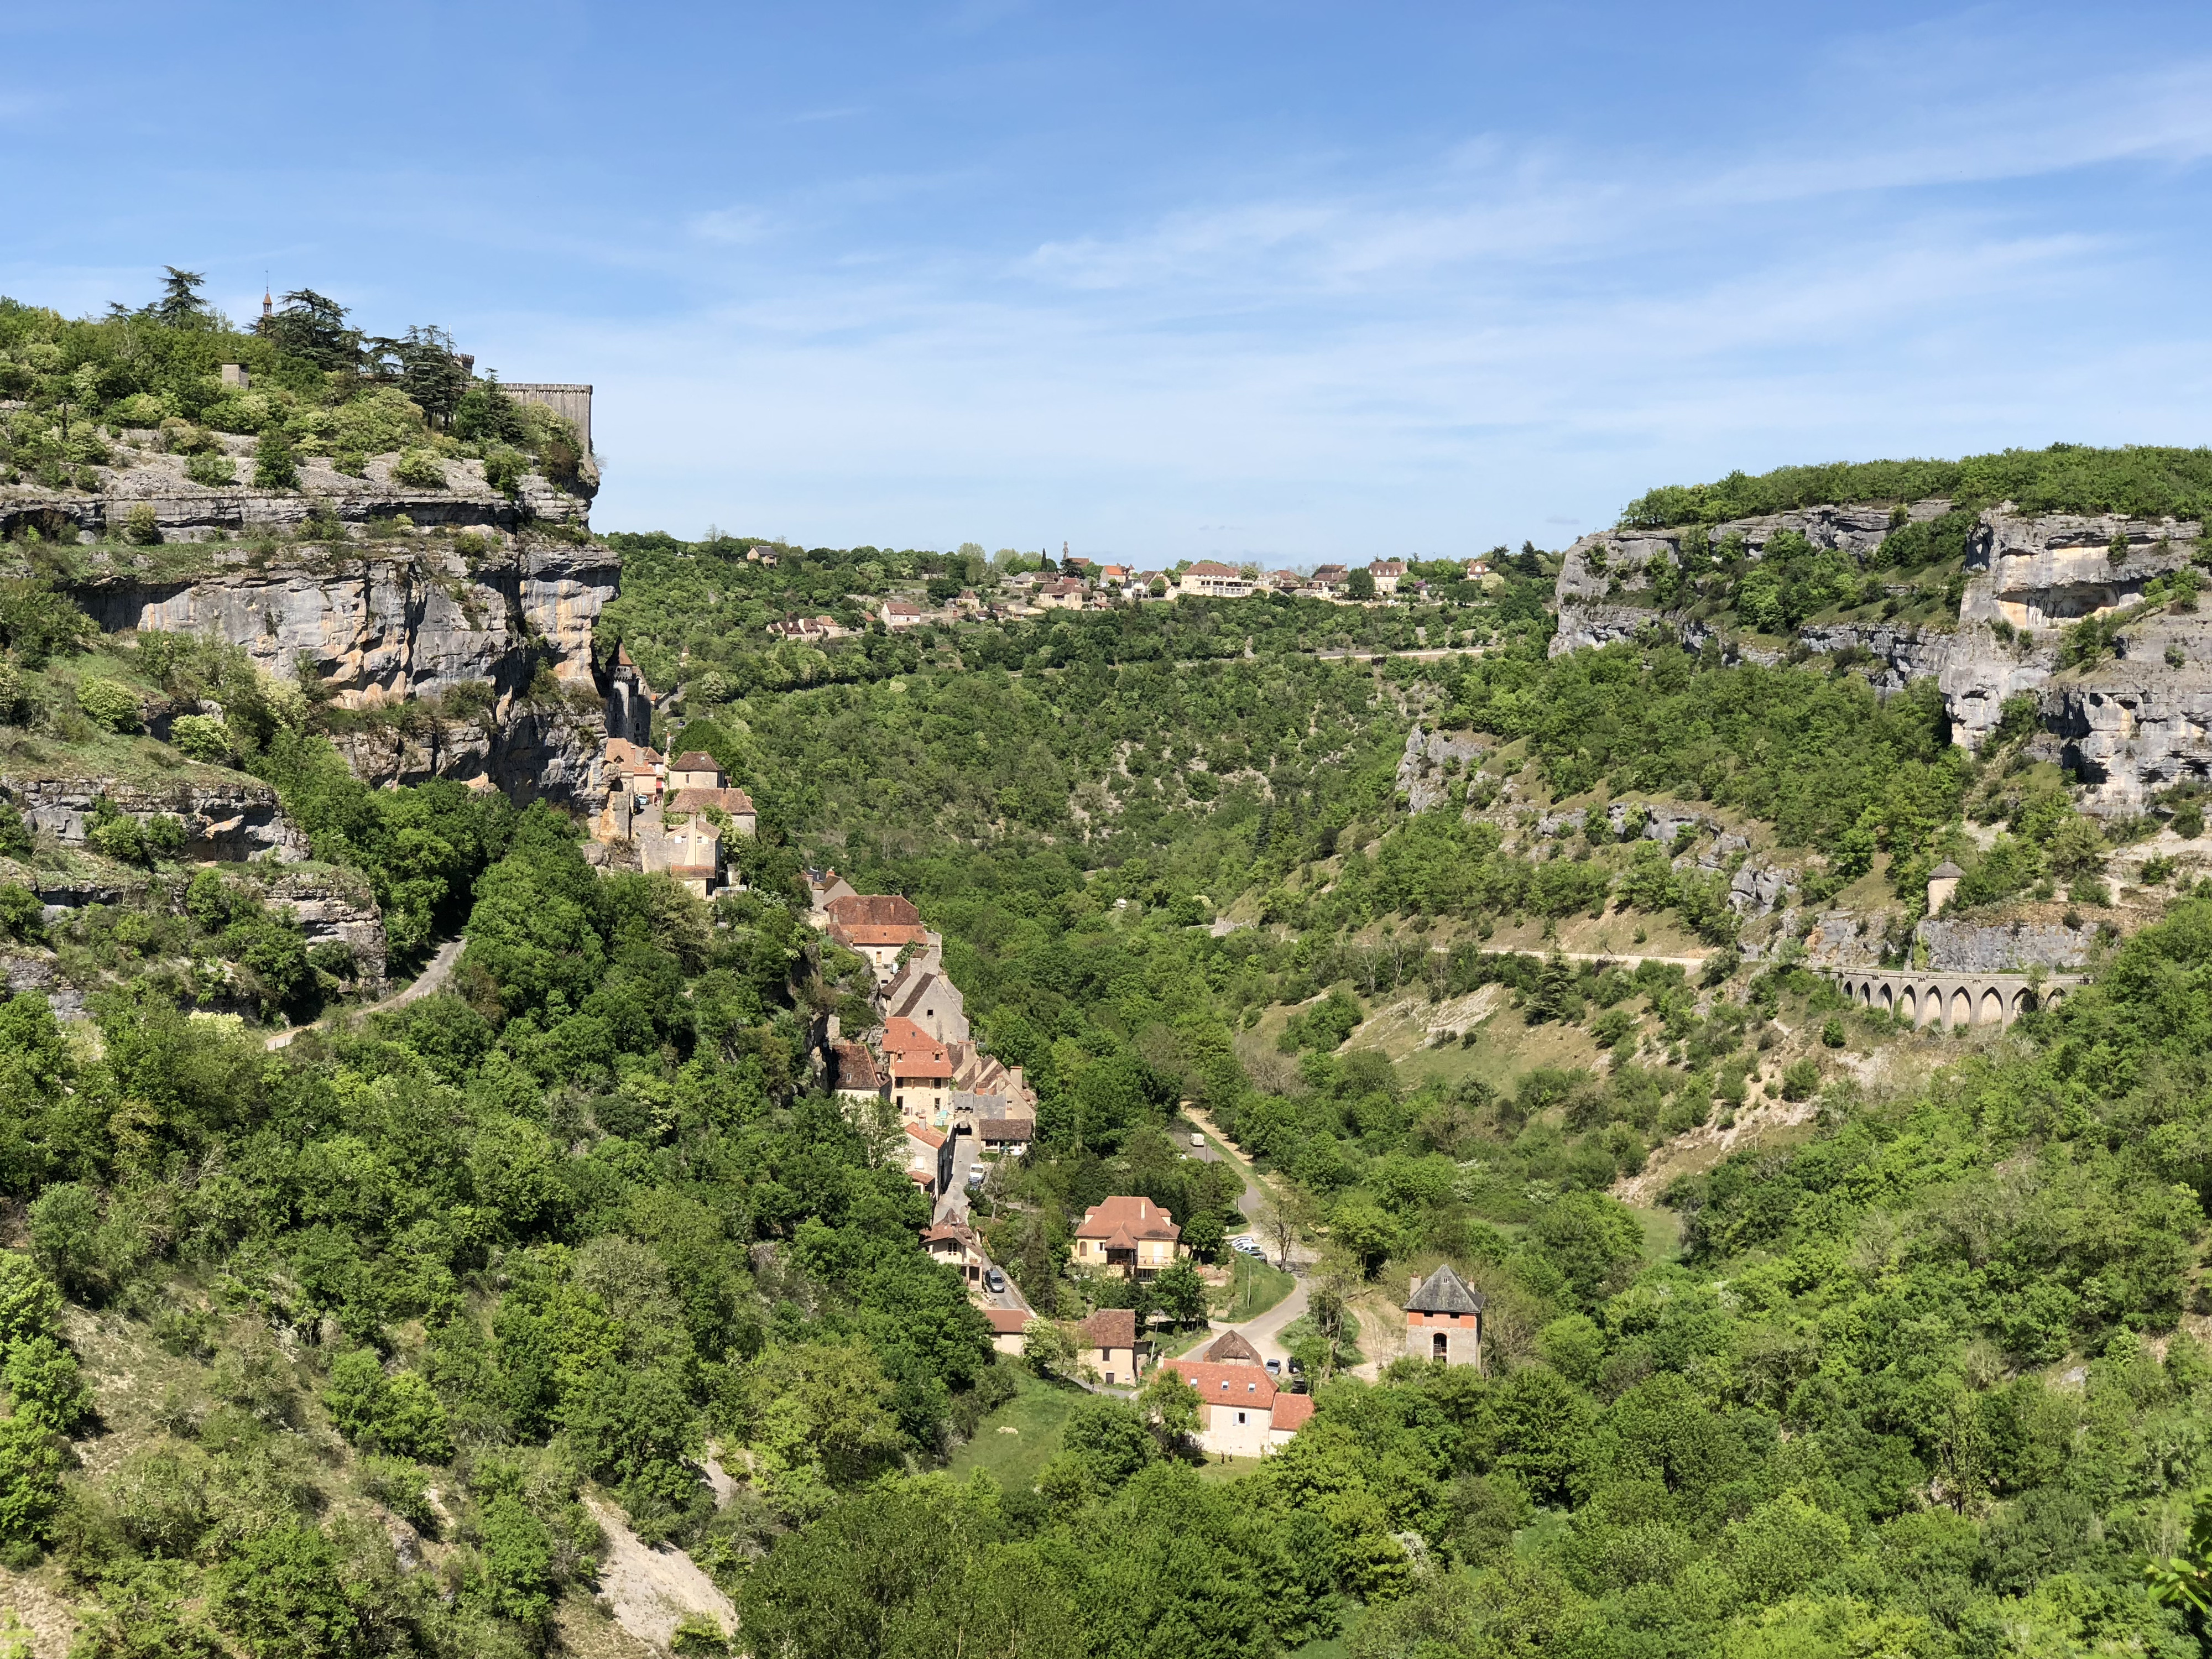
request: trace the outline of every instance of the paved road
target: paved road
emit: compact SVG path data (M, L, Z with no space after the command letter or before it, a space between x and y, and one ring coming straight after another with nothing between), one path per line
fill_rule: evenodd
M1213 1324L1214 1332L1235 1331L1244 1336L1265 1358L1273 1358L1285 1362L1284 1376L1287 1377L1288 1351L1279 1340L1283 1329L1306 1312L1309 1298L1309 1281L1298 1277L1287 1296L1273 1308L1240 1324Z
M265 1040L265 1048L273 1051L288 1046L301 1032L330 1024L337 1019L393 1011L442 989L450 978L465 941L458 938L441 946L420 975L402 989L374 1004L364 1007L337 1009L307 1027L298 1027L274 1034Z
M969 1224L968 1174L976 1164L979 1146L975 1135L957 1135L955 1139L951 1189L941 1196L933 1218L936 1224ZM1011 1273L1006 1274L1005 1291L994 1293L980 1282L969 1287L981 1307L1034 1312ZM981 1248L981 1236L977 1232L978 1255L983 1255L987 1267L994 1264Z
M1212 1143L1206 1152L1195 1154L1205 1158L1208 1153L1231 1164L1242 1176L1245 1185L1238 1206L1255 1235L1261 1205L1273 1203L1273 1193L1251 1164L1229 1142L1203 1109L1187 1103L1182 1108L1182 1115L1206 1133ZM1297 1241L1293 1241L1287 1259L1293 1273L1317 1259ZM1271 1255L1273 1252L1273 1242L1262 1239Z

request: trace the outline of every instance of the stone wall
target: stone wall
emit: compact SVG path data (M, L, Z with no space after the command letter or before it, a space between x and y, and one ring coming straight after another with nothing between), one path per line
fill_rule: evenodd
M526 383L502 383L502 389L516 399L545 406L575 426L587 456L594 453L592 445L592 404L593 387L587 384Z

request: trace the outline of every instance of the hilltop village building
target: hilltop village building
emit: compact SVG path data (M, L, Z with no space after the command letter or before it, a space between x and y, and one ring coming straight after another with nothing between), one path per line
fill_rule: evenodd
M1180 1243L1181 1229L1169 1211L1146 1198L1115 1196L1090 1208L1074 1234L1074 1261L1079 1265L1139 1281L1149 1281L1188 1250Z
M590 830L595 842L633 854L639 870L666 873L703 899L741 884L731 874L729 861L732 840L755 836L757 820L754 804L746 791L728 785L717 762L701 751L689 751L670 763L648 745L611 736L600 757L607 793Z
M917 908L903 896L861 895L833 870L809 871L810 921L832 941L867 960L876 981L871 1004L875 1023L865 1030L846 1032L833 1020L829 1054L833 1091L856 1111L878 1103L890 1107L902 1124L941 1134L949 1148L958 1136L973 1137L980 1150L1018 1156L1035 1139L1036 1099L1022 1071L983 1053L973 1038L962 992L943 969L943 939L923 926Z

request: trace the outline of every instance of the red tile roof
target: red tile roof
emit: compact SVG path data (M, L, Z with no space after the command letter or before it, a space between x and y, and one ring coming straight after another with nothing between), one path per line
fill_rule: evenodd
M1146 1198L1137 1196L1111 1196L1087 1211L1074 1236L1079 1238L1103 1238L1114 1243L1121 1235L1129 1239L1163 1240L1172 1243L1179 1239L1181 1228L1173 1223L1171 1212Z
M687 771L710 771L718 773L721 770L719 763L703 751L692 750L684 752L672 763L672 769Z
M826 907L831 920L848 925L921 927L922 920L911 901L901 896L871 896L852 895L835 899Z
M911 1138L919 1140L933 1149L941 1148L946 1137L942 1133L910 1122L904 1125L903 1133Z
M922 1027L904 1016L894 1016L886 1023L881 1045L894 1075L935 1075L915 1070L919 1066L942 1066L945 1077L951 1076L951 1055L945 1046Z
M1087 1346L1097 1348L1133 1348L1137 1340L1134 1311L1128 1309L1101 1309L1091 1315L1079 1328L1083 1340Z
M1215 1364L1202 1361L1179 1359L1170 1362L1176 1370L1191 1382L1206 1402L1272 1408L1277 1396L1276 1382L1263 1368L1243 1364Z
M1315 1407L1313 1395L1279 1392L1273 1403L1271 1429L1295 1431L1313 1417Z
M1021 1334L1037 1316L1025 1310L994 1308L981 1310L996 1334Z

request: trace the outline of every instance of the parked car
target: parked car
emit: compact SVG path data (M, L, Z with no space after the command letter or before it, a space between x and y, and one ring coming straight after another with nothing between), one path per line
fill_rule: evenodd
M1265 1360L1265 1368L1271 1376L1279 1376L1281 1370L1281 1360L1271 1358Z
M1207 1143L1206 1136L1201 1133L1193 1133L1190 1138L1191 1145L1194 1149L1202 1151L1206 1149Z
M1229 1240L1230 1247L1238 1254L1257 1259L1264 1259L1265 1251L1259 1243L1249 1235L1241 1235Z
M983 1282L988 1289L994 1294L1005 1293L1008 1283L1002 1271L995 1266L986 1270Z

